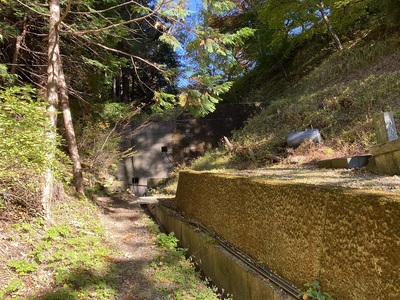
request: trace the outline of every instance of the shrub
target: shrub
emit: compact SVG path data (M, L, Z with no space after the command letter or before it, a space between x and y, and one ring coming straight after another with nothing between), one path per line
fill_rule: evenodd
M59 164L60 159L66 161L66 157L59 151L54 148L54 142L49 140L50 138L49 132L52 131L46 109L46 104L38 100L37 91L29 86L14 86L0 90L0 201L0 213L3 213L13 207L17 206L27 208L30 212L39 210L40 187L42 182L43 175L47 168L51 168L53 172L61 177L62 170L60 162Z

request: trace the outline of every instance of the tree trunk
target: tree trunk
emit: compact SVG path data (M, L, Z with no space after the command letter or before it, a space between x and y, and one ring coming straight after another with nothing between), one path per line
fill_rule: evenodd
M129 73L127 68L122 68L122 92L121 101L125 103L129 103L130 90Z
M319 10L324 21L327 26L329 31L333 38L335 42L337 47L340 51L343 50L343 47L338 36L334 30L326 13L325 12L324 4L323 1L320 1L319 5L317 5L318 9Z
M135 75L132 69L131 72L131 80L132 84L130 93L131 95L131 102L135 101L135 79L136 73Z
M116 79L115 86L115 99L116 101L120 101L121 93L121 76L120 73Z
M49 104L47 109L52 129L49 133L49 140L53 145L53 149L55 150L56 144L57 109L59 101L58 94L59 57L60 54L59 49L59 34L57 28L57 23L60 19L60 0L50 0L49 7L50 14L48 44L48 61L46 94L47 100ZM42 205L48 218L50 214L50 202L53 197L54 187L54 176L50 167L46 169L44 188L43 186ZM49 154L49 158L54 158L55 151Z
M18 64L18 59L21 46L22 42L24 39L27 32L27 15L24 16L23 25L23 30L21 34L22 35L17 36L16 40L16 44L12 62L12 64L10 72L12 74L16 74L16 72Z
M75 134L69 102L67 87L62 64L61 55L59 58L59 72L58 83L60 94L60 100L62 108L64 124L67 140L70 157L73 163L73 173L75 188L79 194L84 195L84 183L82 169Z

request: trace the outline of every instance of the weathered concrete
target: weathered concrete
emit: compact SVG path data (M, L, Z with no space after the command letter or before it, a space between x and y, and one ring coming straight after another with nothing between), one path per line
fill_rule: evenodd
M131 145L137 153L135 157L129 157L124 159L119 167L119 172L121 179L126 181L137 196L145 195L148 190L148 181L150 181L150 185L154 182L167 178L173 167L172 150L172 141L175 130L175 122L151 122L132 132L131 138Z
M393 175L400 174L400 139L391 141L371 147L371 152L373 156L375 161L375 165L377 173L380 174Z
M140 197L136 198L135 202L139 204L147 204L145 205L152 204L156 204L158 203L158 199L156 197L150 196L146 196L148 197Z
M371 156L372 155L358 155L360 156L348 157L337 158L333 159L321 160L317 162L319 168L347 168L345 169L361 168L367 165Z
M394 300L400 299L400 200L398 195L389 193L348 189L326 186L319 186L268 180L259 178L239 177L210 173L180 172L176 201L178 208L192 218L212 229L231 243L267 266L281 276L301 289L304 283L318 279L326 290L336 299L377 299Z
M373 155L373 163L369 167L370 170L379 174L392 175L400 174L400 141L398 138L395 124L392 112L385 112L374 116L373 121L378 145L371 147L371 151Z
M134 124L123 129L124 140L121 144L121 151L125 151L133 147L137 155L133 157L122 158L118 167L118 180L123 181L138 196L143 196L154 186L169 175L174 163L182 165L193 160L196 157L218 146L220 141L223 136L230 136L231 131L241 127L246 120L250 117L257 108L257 104L252 103L248 104L218 104L218 109L214 112L202 118L194 118L186 114L182 114L178 120L169 122L150 122L142 125Z
M290 300L294 299L285 293L272 283L262 278L242 262L238 260L220 246L213 241L212 237L208 236L194 227L177 218L167 208L160 206L152 206L151 210L158 220L168 232L174 232L182 247L188 248L188 252L204 273L218 287L224 290L224 295L231 294L235 300Z
M385 112L377 115L373 117L373 123L375 128L376 136L378 144L381 144L389 142L398 139L397 132L392 112Z

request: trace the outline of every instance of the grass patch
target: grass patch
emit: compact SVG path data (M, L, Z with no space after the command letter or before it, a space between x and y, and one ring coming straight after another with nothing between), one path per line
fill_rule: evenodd
M250 119L244 128L234 133L232 142L242 147L251 148L260 166L265 165L263 158L269 153L286 156L286 136L291 133L317 127L320 131L323 139L323 145L339 155L349 150L349 155L354 155L368 153L370 146L376 143L375 133L372 121L373 116L383 111L393 111L397 123L400 123L400 101L400 73L397 66L400 44L399 36L394 36L389 39L381 41L370 41L362 45L334 53L317 66L305 76L295 81L276 98L265 101L267 105L261 113ZM248 159L242 156L238 161ZM259 90L264 88L260 85Z
M173 299L180 300L195 299L214 300L220 299L223 297L218 292L218 288L209 285L201 279L198 272L196 272L195 265L190 258L186 259L185 254L187 249L178 247L178 241L173 232L169 234L158 232L157 235L157 242L163 253L153 261L150 265L152 269L152 276L156 282L157 288L162 295L163 299Z
M105 232L101 225L98 217L100 213L99 208L89 201L76 199L59 204L54 213L54 220L50 225L40 218L21 222L10 227L9 238L8 242L19 245L18 251L22 254L11 259L7 263L4 283L0 290L0 298L5 300L18 299L44 300L107 299L118 299L118 293L125 289L123 282L126 276L136 276L131 274L122 274L119 262L112 258L115 256L114 250L109 248L105 242ZM151 275L148 279L154 287L152 294L160 299L219 299L215 288L209 288L196 272L192 263L185 258L185 250L177 247L177 239L173 234L167 235L160 232L157 225L150 220L148 226L157 238L157 244L162 254L140 272Z
M208 152L207 152L202 156L193 161L189 168L192 170L210 170L208 171L215 170L223 170L229 168L229 163L232 157L229 153L224 150L216 149L216 150Z
M0 290L1 299L23 299L36 299L111 299L115 293L115 277L109 263L102 258L110 254L110 250L104 245L104 232L99 223L96 216L99 212L95 205L85 200L77 200L63 203L55 210L54 223L50 225L39 217L29 222L22 222L14 225L10 233L14 242L22 243L27 254L16 260L12 260L7 263L9 279L8 285Z

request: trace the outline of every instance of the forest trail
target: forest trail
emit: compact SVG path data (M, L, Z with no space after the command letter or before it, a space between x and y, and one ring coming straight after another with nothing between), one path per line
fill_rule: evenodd
M115 298L124 300L149 299L161 299L158 292L151 279L151 268L147 267L161 253L156 246L156 238L150 227L151 221L139 204L136 203L134 197L126 193L122 193L106 197L99 197L95 200L104 213L100 214L100 219L106 233L106 241L108 245L112 250L112 254L107 259L116 265L118 293Z

